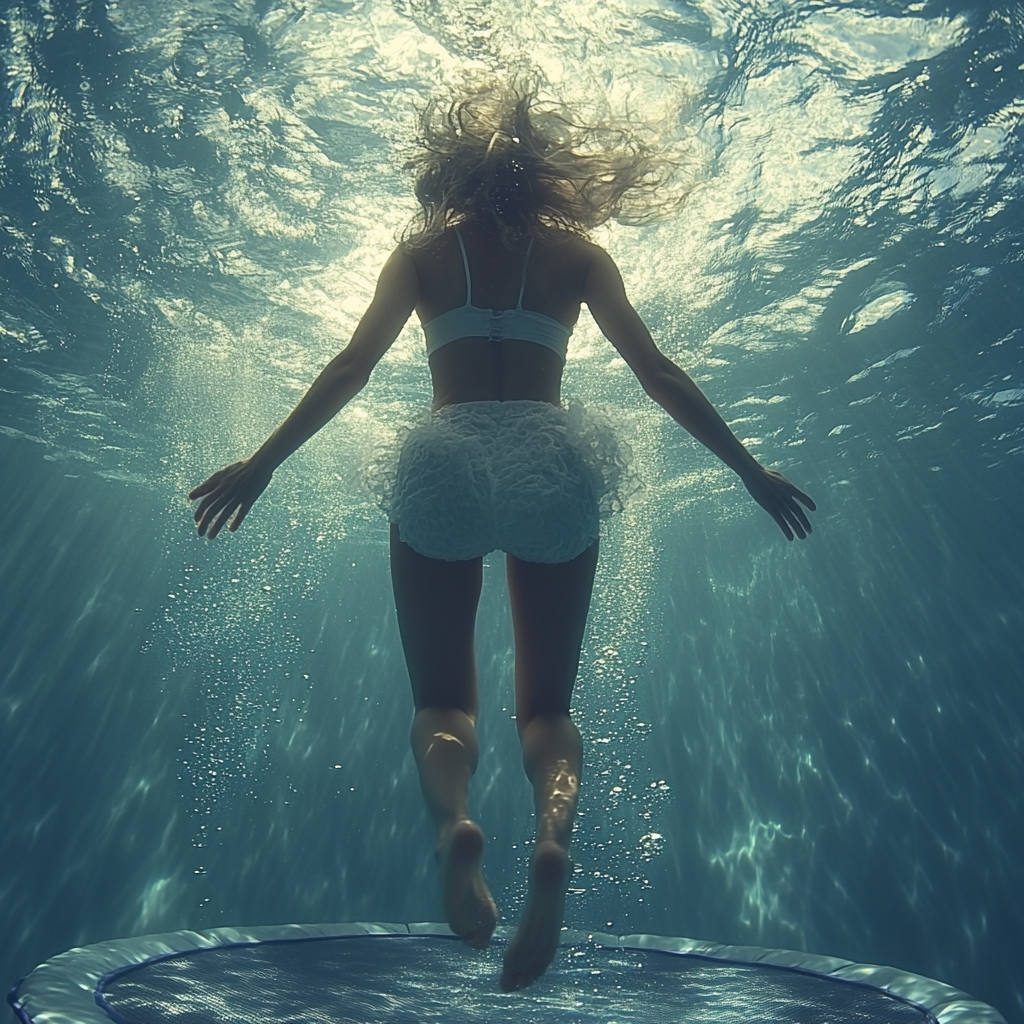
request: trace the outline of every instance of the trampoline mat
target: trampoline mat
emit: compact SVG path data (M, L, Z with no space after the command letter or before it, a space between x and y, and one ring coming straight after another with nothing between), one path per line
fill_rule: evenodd
M530 989L510 995L499 991L496 983L505 942L497 941L483 954L444 936L373 935L320 938L195 950L134 965L107 978L96 993L99 1004L120 1024L223 1024L282 1022L340 1024L384 1024L441 1020L449 1022L615 1024L669 1024L673 1022L784 1022L901 1024L936 1020L928 1011L866 985L770 965L732 963L657 950L601 947L562 948L550 972Z

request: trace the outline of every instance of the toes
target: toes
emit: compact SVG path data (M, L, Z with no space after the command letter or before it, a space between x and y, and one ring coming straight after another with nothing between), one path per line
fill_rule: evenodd
M565 850L552 841L537 844L530 872L530 891L523 917L506 953L499 984L502 991L512 991L529 986L543 975L557 953L563 916L566 884L573 866Z
M491 932L487 930L472 932L461 936L464 942L471 947L477 949L486 949L489 944L491 936Z
M529 986L536 978L536 976L530 976L518 973L507 973L503 972L500 977L499 982L499 986L502 991L509 992L515 991Z
M515 957L514 940L506 954L499 980L499 986L502 991L510 992L522 989L531 985L544 974L547 966L525 965L521 963L514 964L509 961Z

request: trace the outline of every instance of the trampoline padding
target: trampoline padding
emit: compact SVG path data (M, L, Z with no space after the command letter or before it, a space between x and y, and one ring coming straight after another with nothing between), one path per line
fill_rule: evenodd
M102 944L62 954L33 971L8 997L23 1022L74 1024L265 1024L269 1021L309 1024L412 1024L427 1021L554 1024L668 1024L674 1022L881 1024L1006 1024L996 1011L942 984L894 970L787 951L718 946L693 940L643 936L570 935L548 975L528 991L502 994L495 985L507 934L500 933L486 952L472 950L454 938L445 926L343 925L177 933Z

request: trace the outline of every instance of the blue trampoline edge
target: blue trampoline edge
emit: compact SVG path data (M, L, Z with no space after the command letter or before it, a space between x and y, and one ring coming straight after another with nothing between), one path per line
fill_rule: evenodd
M404 924L375 922L350 922L337 924L285 925L170 932L108 941L69 950L44 962L10 988L7 1001L22 1024L41 1024L55 1021L68 1024L131 1024L104 996L105 986L129 973L161 961L218 950L346 938L400 936L457 939L446 924L428 922ZM916 1010L933 1024L1006 1024L1005 1018L994 1008L944 983L886 966L854 963L843 959L795 951L748 946L732 946L688 938L638 934L624 936L567 930L563 934L561 946L660 953L728 965L769 968L823 979L884 994ZM498 928L496 939L508 939L512 929Z

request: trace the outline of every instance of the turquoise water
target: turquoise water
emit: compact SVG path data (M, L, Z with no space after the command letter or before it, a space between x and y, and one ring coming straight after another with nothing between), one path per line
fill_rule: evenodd
M614 409L628 431L646 489L608 526L575 707L589 757L566 924L620 933L651 932L801 949L901 967L955 984L1024 1022L1022 582L1021 141L1024 12L1019 4L737 3L290 2L29 0L1 5L0 450L0 647L0 980L71 946L122 935L231 924L439 918L426 823L406 738L411 712L386 571L386 530L359 469L429 395L420 334L410 326L359 399L282 471L236 537L196 540L183 494L214 468L253 449L347 337L411 208L401 167L415 103L468 67L503 67L529 56L569 100L655 122L704 183L678 215L654 227L601 231L658 342L696 377L758 456L785 471L819 503L812 539L789 546L723 471L651 405L585 316L572 345L565 394ZM507 924L520 901L532 819L511 717L510 631L499 558L491 558L479 625L484 754L473 797L489 842L487 870Z

